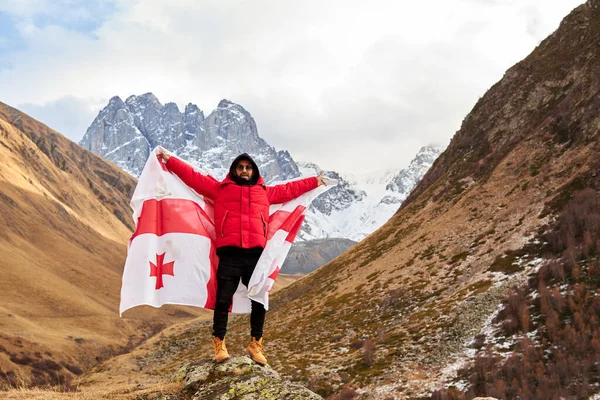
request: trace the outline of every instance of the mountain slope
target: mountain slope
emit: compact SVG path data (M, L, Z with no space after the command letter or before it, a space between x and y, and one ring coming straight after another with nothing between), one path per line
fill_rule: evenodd
M295 244L291 249L282 267L282 272L289 274L306 274L312 272L352 247L357 242L347 239L340 239L331 238L327 239L318 239L300 242Z
M600 158L600 96L600 2L596 0L579 7L565 19L558 30L541 44L530 56L507 71L504 77L484 95L465 119L460 130L395 216L379 230L327 265L279 294L271 311L267 333L272 338L275 356L274 366L286 369L290 375L328 391L347 383L373 391L373 398L386 398L386 389L407 397L426 395L444 379L443 373L496 310L512 285L517 284L535 267L535 258L526 245L544 240L538 232L578 189L589 187L599 190ZM289 332L299 332L305 340L288 340ZM330 355L325 361L310 349L317 348ZM352 346L361 347L362 351L353 351ZM513 267L520 258L523 265Z
M271 365L285 376L301 382L321 395L337 394L344 385L358 390L361 399L431 398L433 392L452 382L466 350L481 351L467 348L481 332L485 332L504 303L510 313L513 288L520 287L526 297L536 299L536 292L524 284L553 265L555 277L561 275L559 265L583 261L567 252L566 259L553 260L543 243L571 198L580 199L585 188L596 194L600 189L600 17L600 0L590 0L566 17L559 28L525 59L507 71L504 77L478 101L447 148L399 210L383 227L326 265L274 295L267 318L265 333L266 350ZM163 344L170 357L156 373L167 374L192 354L210 356L210 347L184 341L187 336L176 336L167 343L186 343L182 350ZM600 245L598 226L586 240L573 236L579 229L567 224L567 236L558 242L567 249L583 240L594 263L599 255L590 249ZM574 281L590 276L587 287L580 282L572 291L593 300L596 279L591 266L572 267ZM584 375L569 381L548 381L556 386L578 388L577 393L593 394L599 377ZM247 319L233 317L227 339L239 349L247 342ZM571 327L565 331L579 334L580 318L566 312L558 325ZM542 331L520 335L539 342L540 347L549 345ZM462 398L456 386L449 391L435 394L436 399ZM515 365L527 370L530 364L519 363L518 347L504 348L516 356ZM205 328L196 325L187 333L202 334ZM463 387L470 399L478 387ZM494 377L497 370L482 369L484 376ZM544 347L539 351L551 358L553 349ZM578 344L572 334L569 347ZM597 320L591 322L597 331Z
M9 384L38 384L55 383L80 372L112 354L123 351L128 342L135 343L141 341L142 335L154 334L157 328L178 319L167 316L172 310L137 310L124 319L118 317L120 283L126 252L126 246L133 227L128 202L136 182L132 177L40 123L15 109L0 103L0 156L3 161L0 167L0 251L3 255L3 277L0 281L0 370L0 379ZM199 313L182 311L180 315L188 318Z

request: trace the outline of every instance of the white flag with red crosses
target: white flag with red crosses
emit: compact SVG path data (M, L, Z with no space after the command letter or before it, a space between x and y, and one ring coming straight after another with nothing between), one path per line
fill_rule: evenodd
M128 253L123 274L121 293L120 314L133 307L140 305L159 307L165 304L188 305L214 309L216 294L216 273L218 265L215 243L216 238L212 202L192 190L175 175L169 172L157 158L158 146L149 157L139 179L130 203L136 228L129 242ZM247 289L241 282L233 298L232 313L247 313L251 312L250 299L260 302L268 309L268 295L303 221L306 210L313 199L336 184L336 180L325 178L327 185L318 187L287 203L271 206L266 245L254 271Z

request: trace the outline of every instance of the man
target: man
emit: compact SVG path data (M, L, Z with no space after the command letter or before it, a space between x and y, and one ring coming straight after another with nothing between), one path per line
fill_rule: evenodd
M233 161L228 174L222 182L197 172L187 164L163 151L159 151L159 156L166 164L167 168L174 173L187 185L200 194L212 200L214 204L214 212L217 254L219 258L217 274L217 290L213 321L213 338L216 362L222 362L230 357L225 344L225 337L227 326L229 309L232 303L232 298L240 281L247 287L255 267L266 244L269 219L269 205L287 202L323 184L322 173L318 176L269 187L265 183L256 164L248 154L242 154ZM251 341L246 350L254 361L262 365L267 363L263 348L263 329L266 311L261 303L252 300L250 321L251 329Z

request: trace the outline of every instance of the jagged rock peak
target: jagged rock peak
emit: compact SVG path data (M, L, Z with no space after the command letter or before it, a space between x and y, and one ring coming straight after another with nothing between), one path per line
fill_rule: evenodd
M231 101L226 99L222 99L218 104L218 107L216 108L226 108L237 107L243 109L243 107Z
M124 104L123 100L118 96L113 96L109 101L108 107L109 106L115 106L115 105L119 106L123 106Z
M247 110L242 106L236 103L230 101L226 99L222 99L219 103L215 112L219 113L226 112L226 113L235 116L236 120L240 121L244 119L251 123L251 124L255 126L255 122L253 118Z
M178 107L176 103L172 102L169 102L165 104L164 107L165 110L173 111L177 111L178 114L180 112Z
M269 366L261 366L255 363L247 356L238 356L217 364L211 360L182 366L173 377L173 381L185 383L185 393L193 393L193 398L198 399L244 400L263 399L302 399L317 400L323 398L303 386L282 380L279 374Z
M442 153L446 146L443 146L430 144L420 148L420 149L414 158L411 162L411 165L416 164L429 163L429 167L433 161Z
M412 160L407 168L400 171L390 180L385 189L403 194L402 198L406 197L437 158L443 151L444 147L436 145L430 144L420 148L420 150Z
M125 102L131 111L149 108L152 109L163 109L164 107L153 93L149 92L142 95L132 95L127 98Z
M418 153L425 153L438 152L440 148L441 149L445 148L445 146L434 144L430 144L423 146L419 149Z
M198 106L192 103L188 103L185 108L184 114L189 115L197 113L203 113L199 108Z
M226 99L221 100L218 106L205 118L204 114L195 104L187 103L183 114L175 103L169 102L163 106L153 93L129 96L124 104L117 96L100 113L93 122L80 142L82 146L108 159L134 176L139 175L152 148L159 145L208 171L222 177L226 172L224 165L229 165L231 159L243 152L252 154L261 167L261 172L266 179L277 180L285 180L299 176L298 169L289 153L279 153L259 136L256 124L250 113L241 106Z
M149 102L156 104L159 106L161 106L161 104L157 97L153 94L154 93L149 92L137 97Z

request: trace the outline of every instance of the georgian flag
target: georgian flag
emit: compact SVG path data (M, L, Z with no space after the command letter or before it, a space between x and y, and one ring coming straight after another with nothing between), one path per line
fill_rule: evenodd
M170 173L157 157L159 146L149 156L130 202L136 229L129 242L128 253L123 273L121 294L120 313L139 305L161 306L165 304L188 305L214 309L216 295L218 258L216 254L214 217L212 201L203 197L188 187L174 174ZM250 299L260 302L268 309L268 295L304 219L306 209L315 197L337 184L336 180L325 178L327 185L318 187L289 202L271 206L266 245L250 280L248 290L241 282L234 296L231 313L249 313L251 309Z

